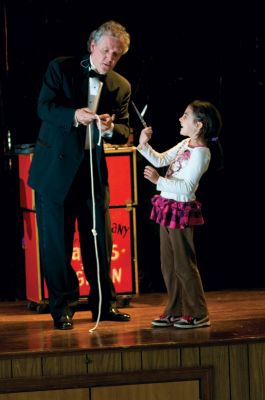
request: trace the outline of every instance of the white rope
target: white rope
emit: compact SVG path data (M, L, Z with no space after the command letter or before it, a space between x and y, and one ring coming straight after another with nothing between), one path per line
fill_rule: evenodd
M97 329L100 319L101 315L102 301L102 293L100 279L100 267L98 255L97 237L96 224L95 204L94 185L93 163L92 152L92 138L90 133L89 138L89 147L90 161L91 183L92 202L93 224L92 233L94 237L94 242L96 259L97 267L97 272L98 288L99 294L98 313L96 323L93 328L89 329L89 332L92 333ZM97 145L100 146L101 144L101 136L102 136L100 119L98 115L96 113L95 118L98 120L99 137Z

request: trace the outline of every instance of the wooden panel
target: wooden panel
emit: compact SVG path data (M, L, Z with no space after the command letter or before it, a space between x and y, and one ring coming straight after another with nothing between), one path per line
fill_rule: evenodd
M198 346L193 348L181 348L180 352L181 356L181 366L184 367L192 367L199 366L200 364L200 355Z
M265 343L257 343L255 344L249 344L249 362L250 384L250 396L251 400L258 400L265 399Z
M123 352L122 355L122 370L125 371L132 371L141 370L142 368L142 363L141 352L139 351L137 352Z
M11 360L0 360L0 379L9 378L12 376L11 364Z
M157 399L170 400L174 399L189 400L197 400L200 398L199 387L199 381L186 381L182 382L156 383L148 384L126 385L106 387L94 388L91 389L91 400L119 400L123 399L130 400L152 400Z
M43 376L54 376L58 375L63 376L72 374L73 375L81 375L87 373L87 365L86 354L80 355L72 355L66 356L64 355L59 357L53 356L45 357L43 360Z
M201 348L201 366L212 366L214 370L214 386L213 391L214 395L213 396L214 400L230 400L229 375L229 366L228 347L224 346L215 346L207 347L208 346Z
M92 373L113 372L118 372L122 370L121 365L121 354L117 352L111 352L107 351L109 352L103 352L95 353L97 352L90 353L87 355L88 367L88 374Z
M154 351L143 351L142 353L142 357L143 369L146 370L150 369L169 368L176 368L180 366L180 350L178 349L158 349Z
M233 345L229 346L230 370L230 378L231 396L231 400L249 400L249 383L248 360L248 353L246 344L242 344L238 345Z
M140 371L132 373L114 374L110 374L107 378L109 382L105 379L100 384L94 385L91 381L91 400L142 400L165 399L198 400L199 398L205 400L212 400L212 369L208 368L182 368L180 369L175 369ZM101 387L100 391L95 386Z
M102 387L110 387L128 385L132 385L181 382L188 381L197 381L200 392L200 398L204 400L212 400L212 374L213 372L211 368L203 368L191 368L169 369L162 370L160 369L155 370L127 372L113 373L102 373L94 374L50 377L22 378L16 378L0 382L0 393L10 394L28 392L28 391L51 392L64 389L74 389Z
M0 394L0 400L74 400L89 400L89 389L68 389L64 390L44 391L30 392L18 393L14 393Z
M24 377L38 377L42 375L41 360L41 358L31 358L27 357L29 358L24 358L20 359L12 360L12 374L13 378Z

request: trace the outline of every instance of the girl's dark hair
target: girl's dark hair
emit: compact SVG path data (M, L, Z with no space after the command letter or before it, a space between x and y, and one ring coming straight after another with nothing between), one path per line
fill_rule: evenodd
M219 134L222 127L222 121L220 113L217 109L212 103L206 101L194 100L189 106L193 109L194 118L198 121L202 122L203 126L202 126L200 135L202 135L206 141L213 141L217 140Z
M202 122L202 126L200 134L207 142L207 144L210 149L212 155L211 166L216 170L220 170L224 168L224 163L223 150L219 139L219 135L222 127L222 119L219 110L211 103L207 101L196 100L189 104L192 109L195 120Z

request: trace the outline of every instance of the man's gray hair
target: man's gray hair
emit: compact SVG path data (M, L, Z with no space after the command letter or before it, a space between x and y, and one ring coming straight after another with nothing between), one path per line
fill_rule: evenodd
M104 23L91 33L89 39L87 43L88 47L88 51L90 52L90 48L92 40L94 40L97 44L103 35L108 35L118 39L123 43L123 54L127 53L129 49L130 43L130 35L126 30L126 28L119 23L116 22L112 20L111 20Z

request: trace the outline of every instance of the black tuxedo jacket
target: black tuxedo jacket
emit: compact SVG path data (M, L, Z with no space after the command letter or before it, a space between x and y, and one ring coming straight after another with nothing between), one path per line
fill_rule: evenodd
M84 67L88 65L89 55L82 60L72 57L62 57L51 61L46 72L38 101L38 115L42 121L29 173L28 184L39 193L44 194L56 202L62 203L66 196L84 156L84 145L86 128L84 126L74 127L74 120L75 109L87 106L88 84L88 68ZM103 86L99 103L97 113L115 114L114 131L110 142L115 144L126 143L129 133L129 123L128 106L131 94L131 86L126 79L114 71L110 71L107 75ZM103 193L108 185L108 175L102 140L100 146L95 144L95 148L99 180ZM95 143L98 141L98 131L94 137Z

